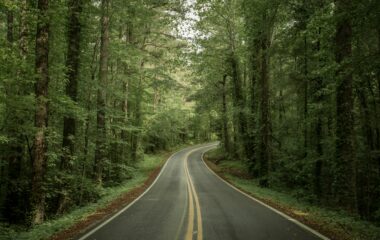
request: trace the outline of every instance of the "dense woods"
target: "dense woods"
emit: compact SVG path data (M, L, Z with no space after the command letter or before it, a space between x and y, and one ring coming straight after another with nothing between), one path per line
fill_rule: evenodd
M102 195L102 187L115 186L133 177L136 164L143 157L145 152L154 152L171 148L188 140L188 124L191 117L189 104L185 100L187 86L180 77L181 60L177 57L184 41L175 38L178 19L182 17L181 4L173 2L105 0L99 1L78 0L58 1L41 0L35 1L22 0L18 1L1 1L0 8L0 174L0 220L15 224L35 225L96 200Z
M199 19L196 25L198 34L193 46L192 65L197 75L193 81L199 85L197 93L197 115L205 117L210 124L209 129L221 140L225 155L229 158L244 161L254 178L258 178L261 186L287 190L299 198L316 204L343 210L373 221L379 221L380 205L380 114L379 53L380 49L379 26L380 1L362 1L341 0L333 1L307 1L301 0L279 1L275 0L265 1L232 0L220 1L198 1L195 5Z
M105 187L118 185L132 178L138 162L148 153L155 153L187 142L218 140L226 158L244 162L253 178L258 179L261 187L285 190L305 201L345 212L375 222L380 221L380 0L199 0L195 1L113 0L2 0L0 4L0 222L33 226L97 200Z

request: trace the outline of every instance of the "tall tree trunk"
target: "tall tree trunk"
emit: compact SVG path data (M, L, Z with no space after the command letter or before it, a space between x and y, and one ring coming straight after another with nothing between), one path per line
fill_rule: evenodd
M109 31L109 0L102 0L101 5L102 10L101 25L101 40L100 53L99 76L99 81L97 93L97 130L96 147L95 154L94 171L94 175L95 179L100 186L102 183L102 179L103 161L105 161L106 155L106 122L105 118L106 102L106 94L105 89L107 84L108 72Z
M80 57L81 29L80 17L82 10L82 0L70 0L69 5L70 15L69 13L68 36L67 60L66 65L67 70L66 74L68 81L66 88L66 94L72 101L77 102L77 88L79 71ZM69 163L70 159L74 153L74 142L76 127L76 123L73 115L64 117L63 142L62 146L64 150L64 154L61 160L61 169L65 169Z
M226 85L226 81L227 75L225 75L223 76L222 85L222 118L223 124L222 122L223 132L223 144L225 151L229 156L230 152L230 145L229 141L230 141L229 137L228 126L228 115L227 106L226 91L227 93Z
M377 121L376 130L376 149L380 152L380 121ZM378 99L377 106L380 106L380 68L378 68L377 71L377 75L378 93ZM377 50L379 56L380 54L380 28L378 25L377 32ZM380 153L378 153L377 157L378 167L378 172L380 178ZM377 120L378 118L379 120L380 116L376 116ZM380 108L378 112L379 114L380 112Z
M373 139L373 130L371 124L371 112L367 97L368 95L366 89L363 88L361 83L361 87L356 88L356 91L360 105L361 112L362 126L362 131L365 137L365 159L359 159L359 167L358 171L366 174L358 174L357 178L358 190L357 192L358 196L358 210L361 216L368 218L370 215L371 196L370 188L371 170L373 159L372 154L375 149L375 145Z
M79 71L80 57L81 33L81 27L80 18L82 10L82 0L70 0L68 4L69 11L68 22L68 30L67 34L68 44L67 48L66 75L68 82L66 86L66 94L72 101L77 102L77 88ZM74 154L74 144L76 133L76 120L71 112L70 115L64 117L63 134L63 140L62 144L63 152L61 159L60 169L64 172L70 171L70 162ZM60 194L59 201L56 212L61 213L65 209L64 203L66 202L67 194ZM63 186L63 192L68 186ZM63 181L65 185L67 181Z
M264 187L268 185L268 176L270 168L271 162L271 123L270 116L269 93L269 79L268 68L269 62L268 51L270 42L269 37L268 30L265 30L262 38L261 45L261 61L260 86L261 90L260 113L260 173L262 180L259 184ZM267 19L266 14L265 13L263 19L264 23Z
M8 105L9 111L7 114L9 117L9 123L6 124L6 132L13 138L9 144L8 175L7 195L5 205L6 213L5 215L10 223L25 223L27 218L29 195L28 191L24 191L26 186L23 182L24 180L22 176L22 164L27 136L19 129L24 129L26 120L19 110L21 106L12 104ZM21 98L30 93L29 88L26 86L25 81L28 77L25 66L27 64L26 60L28 49L28 33L27 16L28 0L20 0L20 7L19 36L19 54L18 56L22 64L16 67L16 73L12 73L12 79L16 75L17 84L13 85L11 96L9 96L9 102L15 102L12 100ZM13 21L14 16L8 18L8 20L13 29L9 29L8 33L13 35L15 31ZM8 40L16 41L14 36L8 36ZM10 46L13 47L13 41ZM13 54L17 54L15 50Z
M245 156L246 144L246 121L244 111L245 102L242 87L242 82L241 77L239 71L239 66L237 57L233 51L230 59L232 79L233 81L233 95L234 115L234 119L236 127L236 138L235 147L237 152L237 156L241 157Z
M146 61L142 60L140 66L140 74L136 95L135 112L134 127L138 128L138 130L133 132L132 137L131 149L132 161L136 162L138 158L138 151L140 144L141 139L141 134L139 128L141 127L142 123L142 117L141 108L143 93L143 81L145 77L144 68L145 62Z
M315 149L317 156L315 163L314 182L314 192L318 199L320 199L322 195L322 186L321 182L322 176L323 158L322 160L323 155L322 136L322 114L324 113L319 110L317 112L317 118L315 128L315 134L316 142ZM316 93L315 100L317 104L321 104L323 99L321 91L323 87L322 76L317 76L315 80L315 91ZM318 35L317 48L318 54L320 51L320 46L321 28L318 29ZM321 68L321 59L319 59L319 68Z
M256 38L251 45L250 49L251 53L250 66L251 66L250 87L249 91L250 97L249 110L249 114L247 118L248 123L247 128L247 132L248 136L247 136L249 148L246 149L246 154L250 164L249 170L252 175L257 175L254 171L257 159L256 150L256 137L254 133L255 131L257 121L256 117L257 105L256 93L258 66L260 65L258 56L261 47L259 42Z
M129 80L127 79L125 79L123 83L124 99L122 106L123 117L123 123L126 128L127 125L129 120L128 116L129 110ZM122 149L122 156L125 158L127 158L128 150L126 142L128 141L128 133L126 129L122 129L121 134L121 138L123 142ZM125 73L127 73L127 70L125 70Z
M139 79L137 87L136 92L134 115L134 127L138 129L138 130L133 132L133 134L131 134L131 158L133 162L136 162L138 158L138 150L140 145L141 137L140 128L142 124L142 115L141 108L143 97L143 84L145 77L145 73L144 69L145 63L145 59L143 58L140 63L140 72ZM149 25L145 25L144 27L145 31L143 40L141 44L142 44L141 50L145 50L147 38L150 31ZM130 37L132 37L132 32L130 32ZM132 38L129 40L132 41Z
M48 61L49 49L49 17L48 10L49 0L38 0L38 8L39 12L38 15L36 39L35 62L36 79L35 88L36 105L35 122L36 132L34 142L34 153L31 200L32 212L31 220L32 224L38 224L43 223L45 211L45 192L43 187L46 168L47 154L47 149L46 132L48 124L48 95L49 73Z
M129 122L129 116L130 112L129 107L130 83L128 77L125 77L124 80L124 84L123 88L124 92L124 101L122 106L122 110L124 115L124 125L127 126ZM133 43L133 26L132 22L128 22L126 28L127 26L125 33L125 42L127 46L132 45ZM124 128L121 132L121 138L124 143L127 143L129 136L128 131ZM124 144L124 146L122 150L122 153L127 159L128 155L129 149L127 144ZM123 63L124 71L125 76L129 75L128 65L125 63Z
M306 158L307 157L308 149L308 123L308 85L309 85L308 80L308 51L307 38L308 37L304 36L304 117L304 127L304 156L302 157Z
M1 201L5 199L5 205L1 202L0 206L5 206L4 213L10 223L20 222L21 218L19 209L20 205L20 196L19 181L18 179L20 174L22 158L22 137L20 133L19 128L21 121L19 114L17 112L17 106L14 105L13 100L17 99L20 95L20 90L12 84L7 92L7 100L5 105L7 119L5 122L5 132L11 139L8 145L6 153L6 157L8 165L7 168L7 176L5 177L1 186ZM14 42L14 15L12 10L7 11L7 39L9 46L9 50L12 55L15 54L13 46ZM10 66L7 73L9 79L14 78L14 73L13 66Z
M350 15L351 5L351 0L336 0L336 13L337 19L335 45L336 62L340 65L337 74L337 93L336 97L337 113L337 125L336 134L337 138L336 147L337 160L336 185L336 193L339 206L353 213L357 213L356 180L356 160L354 148L354 139L353 90L353 77L349 66L350 64L352 52L352 32Z

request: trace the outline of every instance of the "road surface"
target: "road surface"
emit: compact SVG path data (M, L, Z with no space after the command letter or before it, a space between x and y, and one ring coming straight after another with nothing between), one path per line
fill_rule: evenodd
M79 240L131 240L135 239L142 240L199 240L236 239L259 240L305 240L328 239L292 219L258 202L235 189L222 180L207 168L202 159L202 153L216 147L215 143L190 147L182 150L172 155L151 187L141 197L114 216L83 235Z

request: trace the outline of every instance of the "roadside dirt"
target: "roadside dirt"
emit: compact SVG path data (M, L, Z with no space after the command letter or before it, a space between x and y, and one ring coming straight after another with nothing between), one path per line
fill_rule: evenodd
M126 206L138 197L151 185L158 175L162 167L171 154L172 153L168 153L163 156L163 160L159 167L153 170L143 184L127 192L104 207L99 209L84 219L75 224L69 228L59 232L53 235L49 240L63 240L74 239L85 232L94 227L101 222L105 221L107 219Z
M206 164L219 176L226 181L240 190L268 205L280 211L293 218L315 230L333 240L348 240L352 239L349 234L342 229L332 229L332 227L328 226L324 223L318 222L308 217L308 213L305 213L298 210L274 201L264 198L259 197L253 194L242 189L231 182L224 174L229 174L243 179L247 179L246 174L239 175L239 173L235 171L230 171L230 169L223 169L218 166L213 160L204 158Z

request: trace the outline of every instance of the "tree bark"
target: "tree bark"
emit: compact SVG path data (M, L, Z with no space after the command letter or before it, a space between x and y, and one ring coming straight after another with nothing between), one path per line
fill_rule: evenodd
M251 54L250 63L251 67L250 86L250 97L249 110L250 112L247 118L248 123L247 126L247 134L248 144L249 148L246 149L246 154L250 164L249 170L252 175L257 175L254 171L257 163L256 145L256 137L254 133L255 131L257 121L256 117L257 105L256 86L257 88L257 75L259 68L260 63L258 59L261 46L259 41L255 38L252 42L250 48Z
M36 39L35 62L36 79L35 88L36 105L35 122L36 132L34 142L34 155L32 181L32 194L31 199L32 213L31 220L32 224L38 224L43 223L45 211L45 192L43 188L47 157L46 155L47 151L46 131L48 126L48 98L49 70L48 62L49 48L49 17L48 12L49 0L38 0L38 9L39 11L38 15Z
M143 94L143 80L145 77L144 68L145 62L146 61L142 60L140 66L140 74L136 95L135 112L134 127L139 128L141 127L142 123L142 117L141 106ZM139 129L132 134L131 148L132 162L136 162L138 158L138 151L140 144L141 139L141 134Z
M380 121L377 121L376 128L376 148L380 153ZM380 70L378 67L377 72L377 79L378 95L378 99L377 106L380 106ZM380 28L378 25L377 32L377 50L379 56L380 54ZM379 152L377 156L378 168L378 174L380 178L380 154ZM378 118L379 120L380 116L376 116L377 120ZM378 113L380 112L379 110Z
M106 158L106 119L105 121L106 113L106 94L105 89L107 84L108 72L109 38L109 0L102 0L101 5L102 10L101 25L101 41L100 52L99 75L99 81L97 93L97 134L95 155L94 170L94 175L95 179L100 186L102 183L102 178L103 162Z
M124 121L125 126L127 126L129 122L130 108L129 98L130 94L130 82L127 76L126 78L125 76L123 89L124 91L124 101L122 106L122 110L124 115ZM132 22L128 22L126 27L125 36L125 42L127 46L132 45L133 43L133 26ZM122 139L124 143L128 143L127 142L129 138L129 134L127 130L123 129L121 133L121 139ZM129 149L127 144L124 144L123 151L122 149L123 156L128 156ZM128 65L125 63L123 63L124 70L124 74L128 76L129 72Z
M129 75L128 66L126 63L122 63L123 71L124 75L123 84L123 93L124 97L122 107L123 116L123 120L122 121L125 127L128 125L129 119L129 98L130 90L129 79L127 76ZM127 141L128 143L128 132L125 128L121 132L121 140L123 141L122 148L121 152L123 157L124 158L128 160L128 153L129 151ZM128 47L131 43L132 45L133 33L133 26L131 22L128 22L125 30L124 35L122 35L121 39L122 41L122 37L125 37L125 42Z
M0 203L0 206L5 206L4 213L9 222L13 223L22 222L23 217L19 210L21 198L20 196L19 179L21 167L23 150L22 143L22 137L18 127L21 125L21 118L14 107L16 107L12 101L21 95L18 88L11 85L9 91L7 91L7 100L5 105L7 120L5 123L5 131L11 139L9 143L5 154L8 165L7 168L7 175L2 184L1 189L1 196L5 195L5 198L0 198L5 200L5 203ZM9 46L10 54L16 54L13 50L14 38L14 16L13 11L9 10L7 13L7 39ZM14 78L13 65L7 73L10 79ZM15 82L19 79L19 75L18 78Z
M80 58L81 28L80 17L82 10L82 0L70 0L69 5L70 13L69 17L68 32L68 38L67 59L66 66L67 70L66 75L68 82L66 88L66 94L72 101L77 102L77 89L79 70ZM71 116L66 116L64 119L63 142L62 146L64 150L68 154L64 154L61 160L61 169L66 169L71 157L74 153L74 142L76 127L76 123L74 118L71 113Z
M72 101L77 102L77 88L79 72L80 58L81 32L81 27L80 18L82 10L82 0L70 0L68 4L69 11L67 35L68 39L66 69L66 76L68 80L66 87L66 94ZM76 122L72 112L70 115L64 117L62 146L63 152L61 159L60 169L64 172L70 171L70 161L71 161L75 151L74 144L76 133ZM57 213L61 213L65 208L64 204L66 198L65 194L60 194ZM65 191L66 186L61 190Z
M359 162L360 165L359 170L367 174L361 174L357 176L358 192L357 190L358 206L358 210L361 216L368 218L370 215L371 197L369 197L371 194L370 190L371 173L372 164L373 160L372 154L375 149L375 144L373 140L373 130L371 124L371 112L367 97L368 95L366 89L364 89L362 83L361 86L356 89L357 96L360 104L362 123L362 131L365 137L365 158Z
M261 44L261 58L260 81L261 94L260 105L260 164L260 175L262 179L259 184L264 187L268 186L268 177L271 165L271 124L270 115L269 92L269 79L268 68L269 62L268 51L270 44L268 29L265 29L262 35ZM263 22L266 22L267 16L265 13L263 17Z
M315 134L316 142L315 149L317 156L315 163L314 182L314 192L318 199L320 199L322 195L322 186L321 181L322 177L323 157L322 134L322 129L323 125L322 120L322 114L324 113L319 110L317 112L317 118L315 128ZM317 76L315 80L315 93L316 91L315 101L317 104L321 104L323 99L321 92L323 85L322 76ZM320 46L321 28L318 29L318 35L317 48L318 54L320 51ZM321 59L319 59L319 67L321 67Z
M227 75L225 75L223 76L222 85L222 109L223 133L223 143L225 151L229 156L230 153L229 133L228 131L228 117L226 93L227 92L226 87L226 81Z
M304 117L304 143L304 158L306 158L308 153L308 127L307 129L308 121L308 85L309 87L308 78L308 51L307 38L305 35L304 40Z
M335 41L336 45L335 53L336 57L336 62L340 65L337 74L336 104L337 108L337 125L336 134L337 138L336 147L337 160L336 185L336 193L339 206L353 213L357 213L356 180L356 160L354 148L354 134L353 95L353 80L352 73L350 69L350 64L352 52L352 31L350 15L351 4L351 0L336 0L336 12L337 20Z
M234 52L232 52L232 56L230 58L231 70L233 71L231 72L233 83L233 92L234 118L236 126L237 134L236 138L235 147L237 151L237 156L241 157L245 156L246 146L247 142L246 133L247 135L246 128L246 121L244 111L245 102L242 87L242 82L239 71L239 67L237 58Z

